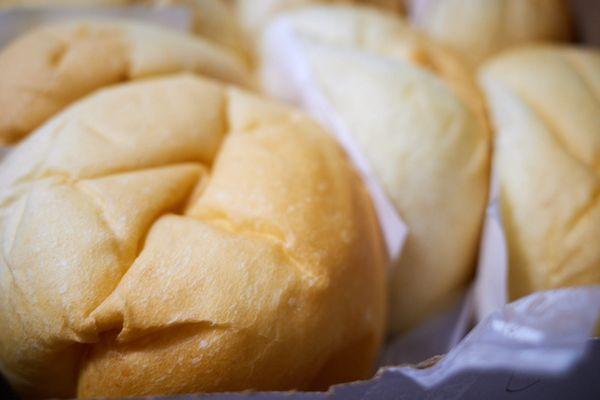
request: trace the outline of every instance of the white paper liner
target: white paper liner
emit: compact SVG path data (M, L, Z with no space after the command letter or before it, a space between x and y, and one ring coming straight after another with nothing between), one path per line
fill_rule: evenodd
M550 374L564 372L584 354L586 344L600 311L600 287L575 288L535 293L523 299L507 305L508 255L498 202L498 186L493 178L492 189L485 219L477 276L474 286L454 308L435 317L422 326L390 342L383 354L381 363L385 365L419 361L434 354L450 352L433 367L422 370L409 367L394 367L395 371L404 374L426 387L434 386L456 373L470 369L493 369L504 368ZM303 54L301 38L296 35L291 24L284 15L265 29L263 40L263 74L268 74L266 91L275 96L301 106L328 127L341 142L360 169L374 195L379 217L385 232L393 231L394 226L402 220L387 220L387 212L381 204L394 208L372 176L368 165L332 108L312 78L307 56ZM474 310L481 321L464 339L460 341L469 328ZM384 201L376 198L382 194ZM386 237L390 250L390 238ZM403 235L407 233L404 226Z
M385 366L407 364L416 364L437 355L445 354L459 343L470 329L473 318L473 311L472 290L468 290L454 305L447 310L438 314L425 323L403 335L393 338L385 347L379 363L380 366Z
M4 158L7 155L11 149L10 147L2 146L0 146L0 163Z
M479 321L494 311L499 309L508 303L508 250L502 220L499 198L499 186L497 176L493 168L491 176L488 204L486 210L481 240L477 274L474 285L475 316Z
M37 6L28 8L19 7L0 11L0 48L4 47L11 40L36 26L48 23L55 23L72 19L101 19L120 18L131 19L159 24L172 29L188 32L191 28L191 15L186 7L156 7L136 6L114 7L91 7L81 6L49 7Z
M410 366L389 368L411 378L424 387L432 387L460 372L471 370L496 370L501 369L548 374L562 374L584 355L591 332L600 311L600 287L584 287L582 288L569 288L535 293L505 306L500 310L492 313L482 321L454 348L432 367L424 369L418 369Z

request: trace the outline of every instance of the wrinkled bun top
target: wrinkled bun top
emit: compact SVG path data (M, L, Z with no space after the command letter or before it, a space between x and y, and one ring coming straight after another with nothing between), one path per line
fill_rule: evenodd
M314 123L304 115L237 90L189 75L132 83L104 89L64 110L19 145L0 166L0 371L26 396L74 396L115 396L253 389L321 389L332 383L369 376L383 335L385 310L384 250L368 195L338 146Z
M536 291L568 286L600 284L600 102L600 51L563 46L531 46L507 52L485 64L480 74L480 80L485 90L496 131L494 168L498 178L503 221L509 250L509 278L510 298L515 299Z
M182 71L194 72L238 84L248 85L250 77L246 66L235 53L193 36L153 25L136 22L114 21L73 21L38 28L16 39L0 52L0 144L14 143L29 133L67 105L99 88L120 82Z
M430 36L460 52L472 66L476 66L490 56L508 47L535 41L567 41L571 36L571 19L568 0L408 0L413 22Z
M286 13L268 29L263 40L263 66L262 83L267 91L283 98L306 101L306 93L317 93L325 99L331 114L338 119L367 159L374 173L408 226L409 232L398 265L394 268L391 285L392 329L397 332L412 328L451 304L472 276L488 186L489 136L483 111L483 104L476 86L463 66L450 54L413 31L399 18L373 9L348 6L317 6ZM280 76L276 73L285 62L293 66ZM286 32L291 32L292 40L282 43ZM311 110L314 104L303 104Z

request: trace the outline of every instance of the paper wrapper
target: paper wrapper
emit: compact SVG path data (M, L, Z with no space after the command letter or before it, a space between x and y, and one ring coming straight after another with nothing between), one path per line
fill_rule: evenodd
M575 288L536 293L507 305L507 249L497 202L497 186L494 181L492 194L485 220L477 278L473 286L456 305L408 334L390 341L381 358L381 365L393 365L418 362L436 354L448 353L432 366L424 369L407 366L386 368L411 379L428 388L438 385L457 373L469 370L492 370L506 368L545 374L561 374L570 368L585 352L586 344L600 311L600 287ZM303 38L296 34L291 23L283 16L272 23L265 31L262 44L262 73L266 83L264 88L269 94L300 106L316 118L335 135L359 168L369 189L373 195L390 254L394 258L399 255L405 235L410 234L371 172L368 164L325 96L312 77L311 67L303 48ZM465 338L475 312L482 319Z
M9 147L4 146L0 146L0 163L6 155L7 154L9 153L10 149Z

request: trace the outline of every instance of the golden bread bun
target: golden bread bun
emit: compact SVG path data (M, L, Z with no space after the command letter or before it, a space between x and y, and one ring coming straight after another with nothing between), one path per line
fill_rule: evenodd
M276 24L287 23L300 43L297 47L301 54L295 62L298 66L300 57L310 70L313 88L322 94L368 160L373 171L409 228L408 238L391 280L392 331L403 331L415 326L445 307L463 290L473 273L488 186L489 136L485 120L482 100L470 75L452 56L415 33L399 18L369 8L334 6L317 6L287 13ZM307 89L289 88L291 79L276 80L270 69L285 56L273 53L268 41L280 35L268 31L263 44L264 60L262 82L267 91L283 97L290 92Z
M74 396L89 397L161 394L252 389L322 389L335 382L369 377L382 340L385 314L384 248L369 196L342 151L318 126L302 114L235 89L190 75L125 84L99 91L56 116L13 150L0 166L0 370L23 395L42 397Z
M433 38L451 47L462 54L474 67L488 57L507 47L534 41L565 41L570 39L572 28L568 0L409 0L409 6L414 23Z
M203 74L239 84L249 84L249 74L245 65L234 53L186 34L147 24L121 21L76 21L38 28L12 42L0 54L0 143L12 143L20 139L72 102L101 87L125 81L181 71L188 71Z
M502 217L509 250L509 280L510 298L515 299L536 291L568 286L600 284L600 102L600 51L564 46L531 46L507 52L485 64L480 74L480 82L485 90L496 133L494 167L499 182Z

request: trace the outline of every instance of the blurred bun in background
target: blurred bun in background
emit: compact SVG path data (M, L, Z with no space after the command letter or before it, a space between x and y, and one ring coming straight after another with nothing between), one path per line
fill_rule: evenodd
M600 51L570 46L547 45L525 47L505 52L484 65L480 73L480 81L485 91L495 131L494 167L498 177L503 222L509 249L509 280L510 298L514 299L539 291L569 286L600 284L600 102Z
M573 31L571 13L568 0L408 0L411 18L415 25L436 40L458 51L472 66L476 66L490 56L508 47L535 41L568 41L572 36Z

